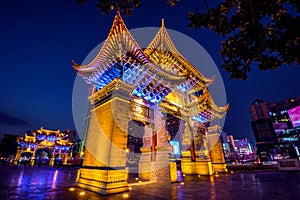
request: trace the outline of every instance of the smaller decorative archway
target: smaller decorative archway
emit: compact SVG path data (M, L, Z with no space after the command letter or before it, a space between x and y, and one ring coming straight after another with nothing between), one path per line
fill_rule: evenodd
M18 137L17 141L19 145L17 153L15 158L14 165L16 165L24 163L31 166L36 165L47 165L52 166L58 163L67 164L67 159L73 155L71 149L75 142L76 132L69 130L62 132L59 130L47 130L41 127L39 130L29 131L26 132L23 137ZM25 156L21 156L26 154L24 153L31 154L31 157Z

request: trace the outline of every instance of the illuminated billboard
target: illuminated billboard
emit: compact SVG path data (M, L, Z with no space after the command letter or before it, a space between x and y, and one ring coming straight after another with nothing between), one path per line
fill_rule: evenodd
M288 111L289 116L291 121L293 125L293 127L297 127L300 126L300 106L298 106L289 110Z
M273 127L274 127L276 133L279 133L283 131L281 130L288 129L288 125L285 123L273 123Z
M181 155L180 146L179 142L174 140L173 140L171 141L170 142L170 143L172 147L172 154L175 156L180 156Z

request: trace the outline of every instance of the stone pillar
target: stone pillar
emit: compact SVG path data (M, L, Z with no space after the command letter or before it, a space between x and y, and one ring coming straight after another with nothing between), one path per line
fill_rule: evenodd
M68 155L66 151L65 151L63 155L62 162L63 165L67 165L68 163L68 159L71 158L72 158L72 157Z
M128 185L127 180L128 176L128 172L126 168L126 154L128 131L129 111L129 95L132 88L118 79L115 80L94 94L92 94L89 98L92 104L91 114L86 141L86 146L84 156L83 166L78 170L77 182L78 186L104 195L128 191Z
M22 152L22 149L18 149L14 160L13 165L16 165L14 166L18 165Z
M55 155L55 151L53 148L52 154L50 159L49 166L54 166Z
M209 158L205 154L203 157L203 153L206 154L206 147L204 144L204 149L200 149L194 152L191 151L191 145L195 145L195 142L192 141L195 140L196 133L195 135L194 124L192 120L188 123L189 119L186 120L184 135L183 133L182 140L182 154L181 169L183 174L197 175L212 175L213 173L212 164ZM195 155L195 159L192 159L192 153L196 154ZM195 149L195 146L193 146L193 149Z
M169 134L166 129L165 124L166 123L162 113L160 112L160 108L158 105L154 105L154 133L157 136L153 138L156 139L156 146L154 146L152 150L152 154L154 154L154 157L150 165L150 180L164 181L168 181L168 183L171 179L170 174L170 168L169 153L173 152L172 151L172 148L168 141L169 137Z
M151 159L152 153L152 139L153 129L153 125L150 124L150 125L145 126L145 133L143 137L143 147L141 148L140 149L142 153L140 158L139 165L139 178L143 179L144 180L150 180L150 165L152 158Z
M172 148L168 141L169 135L165 127L165 121L158 105L152 105L153 117L151 117L151 123L145 127L145 134L143 138L143 147L141 148L142 154L140 158L139 169L139 177L145 180L151 180L173 182L177 181L176 165L170 165L169 157L169 153L172 153Z
M35 164L36 155L35 157L36 152L36 148L37 150L36 146L35 148L32 155L30 162L30 166L34 166Z
M209 153L210 158L212 163L213 171L216 172L228 172L225 161L224 154L221 141L220 138L220 126L216 125L214 126L208 127L208 132L207 137Z

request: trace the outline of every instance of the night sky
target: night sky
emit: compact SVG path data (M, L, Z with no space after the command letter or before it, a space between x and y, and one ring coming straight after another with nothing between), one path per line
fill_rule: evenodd
M72 67L71 59L75 59L78 63L82 62L89 52L97 45L105 39L109 31L115 14L105 15L100 15L93 0L83 6L79 6L72 0L34 0L22 1L12 0L6 1L0 0L0 58L1 62L0 85L0 139L4 133L23 135L25 131L42 127L49 129L58 129L63 130L75 128L72 116L72 91L76 74ZM230 105L230 109L226 117L224 131L238 138L247 137L254 143L254 138L250 124L251 119L249 106L256 97L269 101L279 101L300 95L299 87L300 83L300 68L296 66L289 66L273 71L260 71L253 69L247 81L235 80L230 80L228 73L220 69L227 93L227 100ZM218 67L222 64L218 53L221 43L221 38L211 31L206 29L196 30L187 28L188 22L186 18L189 11L193 11L197 2L202 9L204 4L200 1L180 2L177 6L173 7L166 5L165 1L154 1L160 4L156 4L149 0L144 0L141 8L134 11L133 16L123 18L129 29L144 27L160 27L161 18L165 18L166 27L188 35L202 45L211 56ZM219 1L208 1L212 4Z

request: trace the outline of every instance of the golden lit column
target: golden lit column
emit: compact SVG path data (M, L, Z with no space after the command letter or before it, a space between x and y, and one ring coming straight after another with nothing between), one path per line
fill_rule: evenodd
M89 121L84 157L83 166L79 169L77 179L78 186L102 194L109 194L122 192L128 190L128 182L127 184L128 172L126 169L126 155L128 132L128 125L130 109L129 106L129 95L132 90L131 86L128 85L118 79L116 79L103 88L89 97L92 105L91 112L91 117Z
M34 154L36 154L37 146L35 146L31 159L30 164L30 166L34 166L35 162L36 155Z
M149 102L146 101L141 98L135 97L131 97L130 105L131 103L130 119L136 121L142 122L144 124L143 128L144 130L144 134L138 136L142 137L142 141L143 145L140 149L141 153L138 165L138 175L140 179L145 180L150 180L150 165L152 157L152 139L154 126L153 121L153 110L150 105ZM129 132L128 135L129 135L133 134Z
M49 166L54 166L55 154L55 149L53 148L52 154L50 160Z
M150 165L152 158L152 138L154 125L152 124L148 124L150 125L145 126L145 133L143 137L143 145L140 149L142 153L141 154L139 164L139 178L143 179L144 180L150 180Z
M209 154L212 164L214 173L215 172L227 172L227 170L225 162L224 154L221 141L220 138L220 133L221 129L219 125L213 125L215 126L208 127L207 141L208 143Z
M21 157L22 151L23 148L19 147L18 148L16 155L14 159L13 165L16 165L14 166L18 165L18 163Z
M192 141L192 137L190 131L189 124L187 122L188 118L185 118L184 129L184 134L183 132L181 141L182 151L182 161L185 162L191 162L191 155L190 146Z
M68 163L68 159L72 157L73 156L69 156L66 150L63 154L63 165L67 165ZM71 150L71 152L72 152L72 151Z
M170 181L170 168L169 153L173 152L172 151L172 148L168 141L169 137L169 134L166 129L165 123L166 123L162 113L160 111L160 107L157 105L153 105L154 115L154 130L153 134L157 135L153 137L152 138L157 141L152 141L152 144L156 144L157 145L152 145L152 161L150 165L150 180L166 181Z
M200 155L200 151L195 151L195 142L192 142L196 139L193 137L197 134L192 133L195 131L194 128L194 122L188 118L186 120L185 127L185 131L182 137L182 160L181 165L182 173L185 174L190 174L207 175L211 175L213 174L212 165L210 159L204 155ZM206 148L205 144L202 148ZM204 151L206 150L201 150Z

